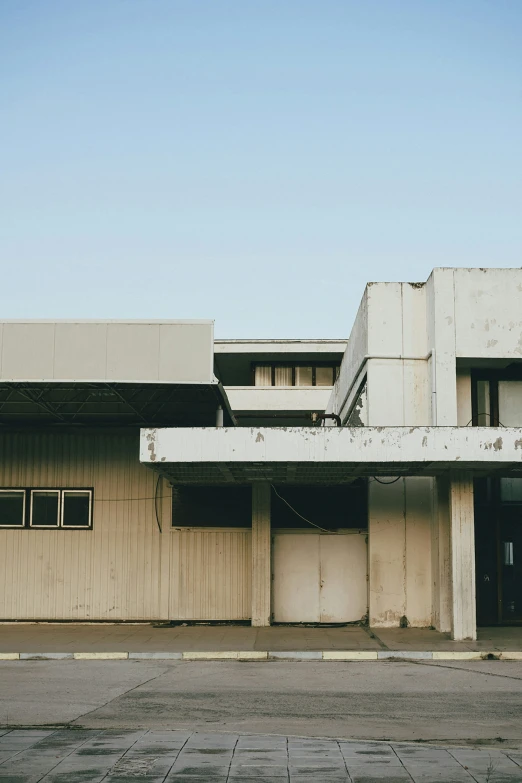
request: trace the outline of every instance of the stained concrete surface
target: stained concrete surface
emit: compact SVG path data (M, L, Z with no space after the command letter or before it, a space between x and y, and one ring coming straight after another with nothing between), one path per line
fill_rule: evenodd
M253 732L379 740L474 743L485 742L495 745L500 737L506 746L522 749L522 662L474 661L462 663L408 662L282 662L245 663L236 661L205 662L101 661L68 661L0 662L0 725L4 727L69 725L87 729L170 730Z
M148 623L133 624L29 623L0 623L0 652L130 652L165 652L251 650L263 651L364 650L374 651L385 650L447 651L486 650L522 650L522 627L480 628L477 641L453 642L447 634L442 634L430 629L408 628L370 629L359 626L331 627L290 626L273 626L266 628L234 625L224 626L158 626Z
M0 732L0 783L122 783L126 781L141 781L145 783L204 783L246 783L254 780L258 783L317 783L321 781L340 783L474 783L518 783L522 778L522 753L511 751L437 747L387 743L353 742L276 735L198 732L174 730L151 731L93 730L21 731Z

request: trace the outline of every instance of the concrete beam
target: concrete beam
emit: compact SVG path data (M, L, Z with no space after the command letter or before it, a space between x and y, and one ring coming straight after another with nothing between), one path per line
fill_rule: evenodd
M394 475L394 467L399 474L402 465L419 466L419 474L434 475L450 467L455 470L490 469L522 470L522 428L464 427L395 427L351 427L197 428L164 428L142 429L141 436L140 458L142 462L163 465L170 463L255 463L261 465L272 462L321 463L341 463L355 467L385 465L390 468L388 475Z

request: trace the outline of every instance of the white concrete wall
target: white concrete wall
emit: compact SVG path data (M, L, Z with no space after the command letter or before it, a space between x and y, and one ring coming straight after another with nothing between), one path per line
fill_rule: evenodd
M214 381L213 366L213 322L209 321L30 321L7 321L0 324L0 380L9 381L25 380L128 381L192 383L209 383Z
M367 377L365 424L388 426L468 426L471 420L471 378L469 369L457 369L457 359L520 359L522 355L522 269L460 269L440 268L434 270L425 284L391 283L370 284L366 289L343 362L338 380L327 409L340 414L346 420L362 378ZM404 615L411 624L433 624L447 632L451 627L449 538L450 522L446 487L437 489L429 479L416 487L413 479L407 479L401 496L402 480L389 487L373 484L369 487L370 617L375 624L396 624ZM405 501L412 487L416 501L410 505Z
M445 274L453 276L455 296L455 352L457 357L522 359L522 269L516 269L456 269L444 270Z

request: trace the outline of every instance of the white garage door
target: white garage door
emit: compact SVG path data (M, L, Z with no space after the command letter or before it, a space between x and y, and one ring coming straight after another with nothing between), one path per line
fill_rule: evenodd
M366 535L357 533L337 534L304 533L276 533L273 537L273 613L275 622L352 622L360 620L367 613L367 552Z

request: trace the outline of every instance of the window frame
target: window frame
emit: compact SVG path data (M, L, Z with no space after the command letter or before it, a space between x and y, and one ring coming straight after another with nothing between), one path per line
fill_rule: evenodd
M517 364L501 369L471 369L471 393L472 413L471 426L488 426L497 427L501 426L499 418L499 381L510 381L522 380L522 365ZM489 381L489 386L490 408L489 413L483 412L479 415L487 415L489 419L489 423L484 425L478 425L478 418L479 414L478 407L478 389L477 385L478 381Z
M69 529L76 530L92 529L92 521L93 513L92 515L93 499L93 491L89 489L80 489L72 488L74 489L65 488L60 491L60 527L65 530ZM64 516L64 497L66 493L71 494L83 494L88 493L89 497L89 510L88 515L89 521L89 525L74 525L64 524L63 520Z
M4 525L0 524L0 530L53 530L57 531L78 530L93 531L94 504L95 496L93 487L39 487L31 486L29 487L0 487L0 493L6 493L10 492L23 493L23 524L19 525ZM71 525L63 524L64 505L64 497L65 493L89 493L89 525ZM33 511L33 500L34 494L40 492L52 492L58 495L57 525L35 525L32 523Z
M26 526L26 515L27 493L24 488L0 488L0 494L5 493L18 493L22 494L23 498L22 523L17 525L0 525L0 529L24 529Z
M32 488L29 492L29 527L33 529L58 529L60 525L61 490L54 488L53 489L47 488ZM56 524L48 525L33 525L33 497L39 493L52 493L56 495L58 499L57 508Z
M279 361L260 361L252 362L251 371L252 385L255 386L255 372L257 367L271 367L271 382L270 387L276 387L275 380L275 371L276 367L286 367L292 370L292 382L291 387L302 389L316 387L316 368L332 368L332 382L331 386L320 386L317 388L330 388L334 386L339 374L340 363L329 361L301 360L302 361L287 361L281 360ZM296 386L296 374L295 370L299 367L311 367L312 371L312 386ZM291 388L289 387L279 387L282 388Z

